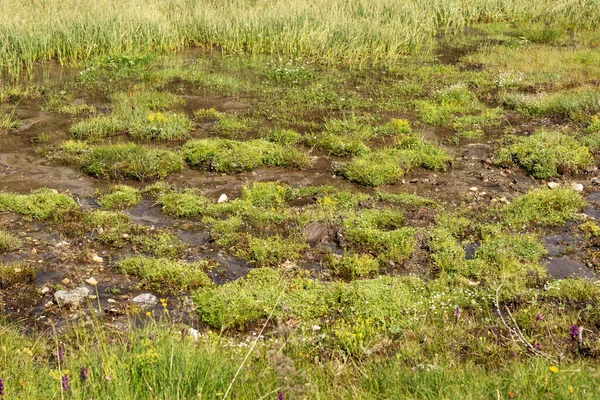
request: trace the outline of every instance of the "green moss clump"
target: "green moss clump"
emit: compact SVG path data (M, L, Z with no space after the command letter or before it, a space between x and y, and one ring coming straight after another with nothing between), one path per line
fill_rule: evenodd
M213 107L209 109L200 109L196 110L193 114L196 120L200 122L206 122L217 121L226 117L226 114L221 112L216 111Z
M270 132L267 138L270 142L277 143L284 145L293 145L297 143L301 140L301 135L295 131L290 129L275 129Z
M108 193L102 195L98 198L98 202L103 208L110 209L120 209L135 206L141 201L141 194L139 190L130 186L124 185L116 185L111 187Z
M187 138L194 125L185 114L175 113L149 112L151 113L136 113L134 117L130 118L128 125L128 131L131 137L138 140L160 140L164 141L173 140L182 140Z
M337 275L343 278L350 280L375 274L379 272L379 262L369 254L363 254L359 256L357 253L352 255L346 255L342 256L332 255L326 259L326 267L332 270Z
M188 290L200 287L212 285L212 281L205 272L209 265L207 261L191 263L187 263L180 261L175 261L165 258L151 258L140 256L135 256L123 260L119 262L119 267L125 272L141 278L145 286L153 288L165 288L175 290Z
M123 144L90 146L67 140L61 147L57 153L51 156L55 159L78 165L84 173L94 177L116 179L133 179L142 181L150 179L163 179L169 175L182 170L184 165L183 161L180 155L171 151L145 147L134 144Z
M164 113L160 111L183 103L183 100L172 94L165 92L137 91L130 93L119 92L111 96L113 104L113 111L109 115L94 117L81 121L73 125L70 130L71 136L76 139L99 139L121 133L128 132L133 139L144 140L181 140L187 138L193 126L191 121L184 114L176 113Z
M7 231L0 229L0 253L4 253L18 249L20 247L21 243L20 239L15 235Z
M86 212L83 217L82 224L82 228L86 231L91 231L94 238L101 243L121 248L124 244L124 238L133 234L135 227L128 216L122 212L96 210L91 212Z
M579 212L584 205L584 201L580 194L569 188L560 188L558 189L537 189L529 191L528 193L517 198L510 204L504 207L503 212L503 220L505 224L518 228L536 225L545 225L556 226L564 224L568 220L574 218L575 213Z
M409 227L403 227L403 217L402 213L391 210L386 210L366 209L353 214L348 215L343 221L344 232L347 239L356 250L373 254L382 262L401 262L409 258L413 253L415 244L414 229Z
M503 96L503 100L507 107L514 109L527 116L556 116L576 118L581 114L586 113L595 113L600 111L600 92L596 89L580 88L575 90L546 94L533 94L507 93Z
M199 192L193 189L186 189L185 191L180 193L174 192L167 192L158 196L157 202L162 206L163 211L170 215L182 218L192 218L212 214L212 209L213 203Z
M212 127L212 131L217 135L230 139L235 138L242 138L248 136L257 125L256 121L245 118L240 118L232 116L224 116L218 119Z
M287 260L292 261L300 258L300 252L308 247L306 243L292 238L284 238L278 235L271 236L266 238L261 238L248 235L246 239L246 245L242 247L237 251L237 255L253 265L259 267L277 267L281 265Z
M23 263L15 263L5 264L0 261L0 288L6 289L13 285L21 283L28 283L33 282L34 278L34 268L27 264Z
M374 129L369 126L361 124L355 119L344 120L336 119L326 121L323 132L311 136L307 141L309 145L316 146L332 155L345 157L364 154L368 152L370 148L364 143L375 136Z
M414 103L419 117L423 122L433 125L446 126L459 131L477 130L487 126L493 126L498 124L501 113L501 109L490 109L480 102L474 94L464 85L454 85L437 91L433 99L429 100L419 100Z
M147 254L151 254L156 257L175 259L181 256L185 248L185 246L176 235L170 232L159 231L157 232L147 233L133 236L129 239L132 245L135 249Z
M203 139L189 141L182 148L183 156L190 165L202 169L223 173L233 173L252 170L264 166L276 166L292 168L303 168L309 166L310 162L307 154L294 148L273 143L261 139L251 140L246 142L224 139Z
M294 198L295 192L290 186L277 182L252 182L244 185L241 190L240 199L248 202L257 207L281 207Z
M275 270L268 268L260 268L251 271L243 278L220 286L210 287L196 291L192 297L202 321L218 329L240 328L266 317L274 310L273 315L278 317L317 318L326 314L332 305L333 292L326 287L322 282L310 280L299 276L292 276L287 278Z
M500 149L496 154L498 164L513 162L523 168L531 175L536 178L547 179L569 171L575 172L593 164L593 158L587 146L583 145L575 138L559 132L553 131L540 130L529 136L516 138L512 145Z
M57 222L61 221L70 213L79 208L72 198L64 194L59 193L54 190L45 188L36 190L30 194L26 195L22 195L11 193L6 193L0 192L0 211L10 211L24 216L29 219L50 220Z
M91 140L104 138L125 132L128 128L124 120L112 115L108 115L106 116L99 116L86 119L78 122L72 125L69 131L70 134L73 138L83 140Z
M392 136L403 135L412 133L412 129L408 120L404 119L391 119L389 122L375 129L375 134L382 136Z
M418 167L422 167L433 170L445 170L448 163L452 162L452 157L442 148L415 134L398 137L398 143L392 148L377 150L355 158L351 162L342 164L337 171L347 179L368 186L377 186L394 183L400 180L406 171Z

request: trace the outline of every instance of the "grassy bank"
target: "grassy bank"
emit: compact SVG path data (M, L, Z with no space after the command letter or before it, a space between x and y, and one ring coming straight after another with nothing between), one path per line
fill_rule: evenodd
M65 62L88 58L92 55L156 51L170 52L188 45L216 48L228 53L247 52L302 57L328 63L368 64L373 63L395 63L405 54L430 50L434 36L442 30L458 30L478 22L510 21L526 26L533 20L540 20L567 29L593 27L600 19L596 1L562 0L550 3L544 0L439 0L431 1L419 0L401 1L397 0L367 1L318 0L305 3L283 0L274 2L237 0L215 1L166 0L161 2L125 0L102 0L90 3L77 0L61 0L49 2L0 0L0 9L5 10L0 21L0 34L5 44L0 49L0 65L16 73L25 65L30 68L34 62L52 58Z

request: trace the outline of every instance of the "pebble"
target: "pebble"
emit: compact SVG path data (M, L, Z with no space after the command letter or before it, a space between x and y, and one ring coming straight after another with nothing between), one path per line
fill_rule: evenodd
M43 295L44 295L50 291L51 290L47 287L45 286L40 289L40 294Z
M228 201L228 197L225 193L221 194L217 201L218 204L223 203Z
M574 182L571 184L571 188L575 191L580 192L582 192L584 188L583 184Z
M98 256L99 255L93 255L92 257L92 261L96 263L103 263L103 258Z
M554 189L559 187L560 185L559 183L555 182L549 182L548 181L547 186L549 189Z
M90 277L90 278L86 280L87 283L93 286L95 286L99 283L97 281L94 277Z
M158 299L157 297L150 293L143 293L133 298L132 301L135 304L143 308L147 308L152 307L158 303Z
M61 280L61 283L64 285L68 285L71 281L67 278L65 278Z
M68 290L60 290L56 292L54 296L57 304L62 307L67 307L73 309L77 308L81 303L89 294L89 290L84 287L79 287L74 289Z
M479 190L477 187L470 187L469 190L473 192L475 192Z

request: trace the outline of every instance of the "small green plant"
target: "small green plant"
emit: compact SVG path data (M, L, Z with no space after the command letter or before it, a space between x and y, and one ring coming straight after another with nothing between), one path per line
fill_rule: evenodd
M592 114L600 111L600 91L594 88L587 88L583 87L578 89L551 93L528 94L514 93L507 93L503 95L503 100L507 107L517 110L524 115L533 117L540 116L554 116L575 118L580 114L585 113Z
M294 190L287 185L276 182L252 182L244 185L241 190L240 198L241 200L250 202L253 206L260 207L279 207L283 206L294 197Z
M237 253L241 258L258 267L277 267L281 265L287 260L292 261L300 257L300 252L306 248L308 244L292 238L284 238L276 234L265 239L251 236L247 237L247 246L242 247Z
M24 195L2 192L0 192L0 211L8 211L23 215L29 219L49 220L57 222L61 221L70 213L80 209L73 199L67 195L63 194L51 189L37 189L30 194Z
M19 248L21 244L21 240L15 235L7 231L0 229L0 253L4 253L15 250Z
M215 134L228 139L238 138L242 138L246 137L253 131L256 126L256 122L247 118L241 118L233 116L223 116L222 118L218 119L212 127L212 129Z
M150 258L139 256L135 256L123 260L119 262L119 267L125 272L138 277L143 281L144 285L151 288L179 290L188 290L200 287L212 285L212 282L206 272L210 265L207 261L191 263L187 263L180 261L175 261L165 258Z
M109 191L98 198L98 202L103 208L110 209L120 209L134 206L141 201L141 194L139 190L130 186L124 185L116 185L111 187Z
M416 167L422 167L433 170L445 170L448 164L452 161L452 157L442 148L415 134L410 134L403 137L399 137L396 145L392 148L383 149L369 152L362 156L356 157L351 161L338 166L338 172L347 179L368 186L376 186L394 183L401 179L405 172Z
M3 133L18 129L23 125L22 121L21 121L15 117L16 108L12 108L14 109L8 113L0 110L0 133Z
M97 140L125 132L127 129L127 124L119 118L112 115L108 115L106 116L98 116L80 121L71 126L69 131L72 137L76 139Z
M187 189L184 191L179 193L175 192L166 192L158 196L157 201L162 207L163 211L170 215L182 218L192 218L212 214L212 202L198 191L193 189Z
M159 112L142 113L138 113L135 118L130 119L128 131L131 137L138 140L160 140L164 141L171 140L182 140L188 137L193 125L186 115L179 113L165 113L158 111Z
M545 179L569 172L575 172L589 166L593 163L593 158L588 148L575 138L556 131L540 130L529 136L515 138L513 144L503 147L496 152L497 163L504 164L513 162L523 168L531 175L536 178Z
M580 211L584 204L584 201L579 193L569 188L559 188L557 189L535 189L517 198L503 209L504 223L517 228L525 227L533 225L562 225L568 220L574 218L575 214Z
M183 169L184 164L180 155L171 151L154 148L145 147L135 144L98 145L92 146L73 141L67 141L62 145L57 153L51 156L51 158L79 166L83 172L91 176L102 178L119 179L125 178L143 181L151 179L163 179L169 175L178 172Z
M283 145L293 145L297 143L301 140L301 135L295 131L290 129L275 129L270 132L267 138L270 142L277 143Z
M368 152L370 148L364 143L373 138L375 134L373 128L367 125L362 124L355 118L345 120L339 119L330 119L324 124L323 132L313 135L306 140L309 145L316 146L332 155L345 157L364 154Z
M182 148L182 153L187 162L192 166L211 171L225 173L233 173L252 170L264 166L278 166L292 168L306 168L310 163L307 154L294 148L258 139L245 142L225 139L203 139L188 141Z
M198 109L193 113L196 120L200 122L208 122L217 121L226 117L226 114L215 110L213 107L209 109Z
M343 278L350 280L375 274L379 272L379 262L369 254L363 254L359 256L358 254L346 255L342 256L332 255L326 260L326 267L333 270L335 274Z

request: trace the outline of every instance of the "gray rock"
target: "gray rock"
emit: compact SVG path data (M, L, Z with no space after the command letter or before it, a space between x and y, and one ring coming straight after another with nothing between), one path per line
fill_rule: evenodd
M89 294L89 290L84 287L78 287L78 288L67 290L60 290L56 292L54 296L57 304L62 307L67 307L72 309L76 309L85 299Z
M581 192L582 192L584 188L583 184L575 182L574 181L571 185L571 187L574 191Z
M158 302L158 298L154 295L150 293L144 293L137 296L132 299L132 302L140 307L145 308L149 308L155 306Z

